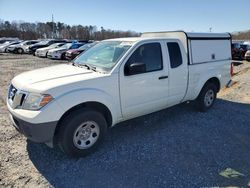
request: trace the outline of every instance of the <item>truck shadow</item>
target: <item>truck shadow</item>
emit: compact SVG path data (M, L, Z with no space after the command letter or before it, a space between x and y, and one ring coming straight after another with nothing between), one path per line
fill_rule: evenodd
M205 113L196 112L192 105L183 104L155 113L121 123L110 130L106 140L96 152L89 156L79 159L70 159L56 149L51 149L42 144L37 144L27 141L27 147L28 155L36 168L47 180L53 187L169 187L198 187L233 186L246 187L250 180L250 104L237 103L224 100L218 99L216 104L209 112ZM242 176L229 178L224 177L218 174L227 168L232 168L243 174Z

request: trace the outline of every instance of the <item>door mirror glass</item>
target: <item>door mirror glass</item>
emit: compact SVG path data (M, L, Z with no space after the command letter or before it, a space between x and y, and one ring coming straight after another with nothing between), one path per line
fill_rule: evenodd
M125 68L125 75L131 75L145 73L146 71L146 65L145 63L137 62L138 63L133 63L129 65Z

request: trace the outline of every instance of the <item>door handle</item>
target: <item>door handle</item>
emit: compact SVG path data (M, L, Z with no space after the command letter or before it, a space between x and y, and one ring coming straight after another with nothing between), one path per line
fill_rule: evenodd
M159 79L167 79L169 77L167 76L161 76L157 79L161 80Z

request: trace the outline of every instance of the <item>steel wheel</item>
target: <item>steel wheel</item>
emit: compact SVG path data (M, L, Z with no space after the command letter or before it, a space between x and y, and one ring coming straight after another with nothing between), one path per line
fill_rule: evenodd
M204 98L204 102L207 107L210 107L212 105L215 98L215 94L213 90L211 89L207 91Z
M74 145L79 149L85 149L89 148L96 142L98 138L100 133L100 129L97 123L93 121L88 121L83 123L76 129L75 133L74 131L73 141Z

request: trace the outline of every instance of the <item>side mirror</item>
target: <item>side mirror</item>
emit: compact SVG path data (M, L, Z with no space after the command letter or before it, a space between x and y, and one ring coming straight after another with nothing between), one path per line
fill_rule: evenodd
M139 62L137 63L133 63L125 67L125 75L132 75L144 73L146 72L146 64L144 63Z

